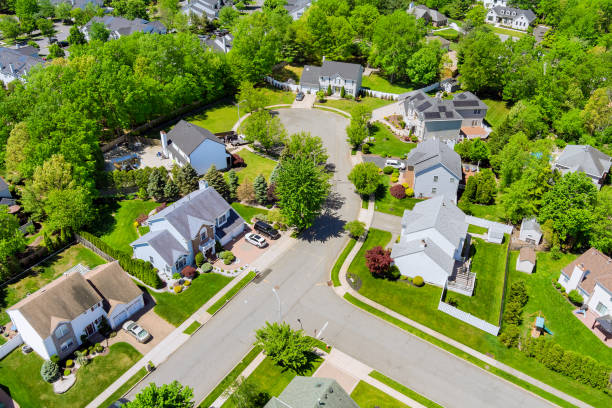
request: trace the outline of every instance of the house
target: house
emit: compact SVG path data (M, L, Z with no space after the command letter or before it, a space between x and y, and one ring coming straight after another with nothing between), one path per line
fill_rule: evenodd
M412 210L405 210L402 219L402 224L399 242L393 245L391 255L393 261L402 275L411 277L420 276L428 283L439 286L447 285L448 289L471 296L474 287L475 275L469 271L469 257L470 240L467 232L468 226L465 213L449 200L442 196L436 197L417 203Z
M346 94L355 97L359 94L361 87L363 67L358 64L331 61L323 59L323 63L321 67L306 65L303 70L300 81L300 87L303 93L315 93L321 90L327 91L331 86L332 94L340 94L343 87Z
M76 8L85 9L87 5L91 3L94 7L97 7L102 8L104 5L104 0L51 0L51 4L55 6L56 6L62 3L66 3L71 4L72 8Z
M503 241L504 236L504 232L501 228L497 227L497 229L495 225L492 225L492 226L488 228L486 241L492 243L501 244Z
M0 47L0 80L5 86L15 80L20 80L21 82L25 82L25 77L33 67L44 64L44 60L36 55L34 55L21 49L12 49L4 47Z
M424 38L428 42L436 41L440 42L441 46L441 48L448 51L450 47L450 41L440 36L429 35Z
M199 175L204 174L214 164L218 170L222 170L231 167L231 156L226 150L225 143L220 139L206 129L181 119L168 133L160 131L163 155L169 158L181 166L190 163Z
M405 175L407 182L414 191L415 197L430 197L441 195L452 202L456 202L458 185L462 177L461 161L460 156L445 143L437 139L430 139L418 144L408 155L406 162L407 167Z
M411 3L407 12L414 15L416 19L424 19L428 24L431 23L435 27L447 26L447 17L443 14L434 9L431 9L424 5L415 6Z
M506 26L517 30L526 31L532 22L536 19L536 15L530 10L526 10L498 5L492 7L488 10L485 22L489 24Z
M263 408L319 408L323 406L327 408L360 408L344 389L333 379L314 377L296 376L292 380L278 397L273 397Z
M200 17L204 15L211 19L217 18L222 7L226 5L226 0L189 0L183 9L183 12L188 15L192 14L192 13Z
M101 321L106 318L111 328L116 329L129 317L144 307L143 293L116 261L101 265L90 271L80 265L44 287L9 308L7 312L12 322L17 328L24 342L46 360L55 355L64 358L82 344L81 336L88 337L98 331Z
M12 199L12 195L10 191L9 186L4 179L5 178L0 177L0 199Z
M289 0L284 6L289 16L291 16L293 20L298 20L305 12L312 3L312 0Z
M108 15L101 17L93 17L81 30L89 42L89 31L93 23L102 23L109 32L109 39L117 39L123 36L127 36L137 32L142 32L148 34L166 34L167 30L163 23L156 21L149 21L139 18L132 20L127 19L123 17Z
M479 0L484 3L483 4L486 9L489 9L496 6L506 7L508 1L506 0Z
M193 265L196 253L201 252L206 256L212 256L215 252L215 242L225 245L238 236L244 231L245 222L214 188L208 186L206 182L201 180L199 189L186 196L149 218L146 224L151 228L149 232L130 244L133 249L133 257L150 262L157 269L162 280L169 281L174 273L180 273L186 266Z
M231 50L233 42L234 37L227 31L219 31L214 36L206 35L200 35L198 36L202 45L208 48L213 51L220 52L226 54Z
M522 247L519 252L517 259L516 266L516 270L531 274L532 273L536 263L536 254L534 249L530 247Z
M538 245L540 243L542 236L542 231L540 226L535 217L531 217L529 218L524 218L521 223L520 231L519 236L519 240L530 243Z
M557 170L562 174L570 172L583 172L590 178L599 190L605 181L607 175L610 169L611 161L610 157L589 145L567 145L553 164L553 169Z

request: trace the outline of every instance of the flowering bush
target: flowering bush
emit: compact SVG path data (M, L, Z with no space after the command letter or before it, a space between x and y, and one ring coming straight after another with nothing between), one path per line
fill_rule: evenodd
M181 285L176 285L176 287L175 285L173 289L174 291L174 292L178 294L179 293L183 290L183 286Z
M390 188L390 194L397 199L402 199L406 197L406 190L403 186L399 184L396 184L391 187Z

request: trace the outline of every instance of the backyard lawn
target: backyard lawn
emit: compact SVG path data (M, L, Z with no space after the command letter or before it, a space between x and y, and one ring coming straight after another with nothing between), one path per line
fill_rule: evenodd
M376 122L371 125L371 136L375 138L375 142L370 144L370 153L385 157L387 155L398 158L404 158L418 144L414 143L403 142L396 136L383 124Z
M488 230L487 228L469 224L468 227L468 233L477 234L487 234Z
M375 408L379 407L390 408L409 408L409 406L399 401L373 386L363 381L360 381L351 394L351 398L355 401L360 408Z
M181 293L177 294L167 292L157 293L145 288L156 301L156 305L154 308L155 313L177 327L202 306L220 290L228 284L232 279L215 273L202 274L192 281L190 288Z
M491 28L492 31L499 34L502 34L514 37L520 38L526 35L526 33L500 27L493 26L491 25L486 26L490 28Z
M278 81L285 82L291 79L297 84L299 84L302 73L304 68L300 66L286 65L282 67L277 67L273 70L272 77Z
M395 102L390 100L385 100L377 98L371 97L362 97L361 101L357 102L353 100L345 99L330 99L321 104L323 106L336 108L344 111L351 114L353 108L359 105L364 106L370 111Z
M377 211L402 217L405 209L411 210L415 204L423 200L407 197L402 199L398 199L392 196L389 191L390 178L386 176L382 176L383 181L376 192L375 209Z
M23 298L29 293L33 293L47 284L60 276L66 271L75 265L80 263L91 268L99 265L105 263L103 259L93 252L79 244L70 247L51 258L44 263L33 268L34 274L26 277L0 290L0 324L6 324L11 320L5 312L5 309L13 305Z
M454 29L450 28L449 28L433 32L432 35L437 36L439 36L446 39L450 41L457 41L459 37L459 32Z
M114 211L110 216L109 223L104 225L106 231L99 236L102 240L111 246L130 254L132 253L132 249L129 244L139 237L134 223L137 217L142 214L146 215L161 204L151 200L147 201L136 199L131 200L123 200L118 202Z
M268 214L269 210L251 206L245 205L234 201L231 205L234 209L246 222L250 224L253 217L258 214L264 214L262 215Z
M476 204L472 204L470 207L471 215L479 218L483 218L491 221L500 222L504 222L504 213L503 208L500 204L484 205Z
M494 128L495 128L501 124L509 112L510 108L507 102L498 100L488 99L484 99L482 100L488 107L487 113L485 118L488 123Z
M376 73L372 73L368 76L362 76L362 87L382 92L399 94L412 91L413 87L406 83L399 81L392 83L385 77Z
M77 371L77 380L74 386L64 394L54 394L51 384L44 382L40 374L40 370L43 360L35 352L25 355L18 349L12 352L6 357L0 361L0 377L3 386L9 391L11 396L23 407L45 407L80 408L85 406L98 395L100 391L105 389L143 356L128 343L118 343L111 346L109 354L94 358L89 365L81 368Z
M255 153L247 149L242 149L236 153L245 161L246 167L235 168L238 177L239 183L242 183L247 176L252 183L260 173L268 180L277 162L273 160Z

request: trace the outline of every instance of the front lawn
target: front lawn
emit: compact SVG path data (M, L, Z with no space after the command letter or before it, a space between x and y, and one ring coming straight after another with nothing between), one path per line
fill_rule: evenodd
M391 100L385 100L377 98L371 97L364 97L358 102L353 100L345 99L331 99L327 100L322 104L323 106L336 108L344 111L352 115L353 108L359 105L364 106L370 111L395 102Z
M110 404L116 401L129 391L131 388L147 374L146 368L143 367L139 370L122 385L108 398L101 404L100 404L98 408L108 408Z
M11 320L5 312L5 309L15 304L29 294L33 293L47 284L59 277L70 268L80 263L87 267L93 268L106 262L103 259L90 250L79 244L70 247L54 256L45 262L33 268L33 274L25 277L18 281L7 286L0 291L0 324L6 324Z
M242 183L247 176L252 183L257 176L261 174L268 180L277 162L271 159L255 153L247 149L242 149L236 153L245 161L246 167L235 168L238 177L239 183Z
M439 36L450 41L457 41L459 37L459 32L454 29L450 28L449 28L433 32L432 35L437 36Z
M11 396L23 407L45 407L80 408L85 406L119 377L143 356L128 343L118 343L111 346L109 354L94 358L89 365L80 368L77 372L77 381L73 387L63 394L54 394L52 385L43 381L40 374L40 370L43 360L34 352L24 355L18 348L0 361L0 377L3 387L7 388Z
M403 142L395 135L383 124L376 122L371 125L371 136L375 138L375 142L370 144L370 153L384 157L388 155L397 158L404 158L411 150L417 146L417 143Z
M156 304L154 308L155 313L177 327L184 321L201 307L220 290L228 284L232 279L215 273L200 274L201 275L192 281L190 288L181 293L177 294L167 292L157 293L145 288L155 300Z
M488 107L485 119L493 128L495 128L500 125L508 114L510 110L507 102L498 100L488 99L483 99L483 101Z
M359 382L351 394L351 398L355 401L360 408L375 408L379 407L392 408L410 408L407 405L390 396L379 389L363 381L359 381Z
M410 84L399 81L392 83L385 77L376 73L372 73L368 76L363 76L362 81L362 87L377 91L388 93L392 93L399 94L409 92L414 89Z
M423 200L409 197L398 199L392 196L389 191L390 178L386 176L382 176L383 181L379 187L375 195L375 210L381 212L399 216L403 216L405 209L412 210L415 204Z
M259 214L266 215L270 210L250 206L236 202L230 204L236 211L246 222L250 224L253 217Z
M132 249L129 244L139 237L138 233L134 224L137 217L142 214L148 215L150 211L161 205L151 200L146 201L139 199L132 199L130 200L123 200L119 201L106 210L112 212L106 216L105 222L101 228L105 229L98 231L97 235L105 242L111 246L131 255Z

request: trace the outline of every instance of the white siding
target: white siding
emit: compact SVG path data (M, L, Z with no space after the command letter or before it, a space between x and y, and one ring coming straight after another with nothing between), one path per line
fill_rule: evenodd
M85 329L89 324L93 322L101 316L106 316L106 312L105 312L103 307L96 307L92 312L90 307L86 311L75 318L71 323L74 333L78 343L81 344L80 337L81 335L85 334Z
M587 302L589 309L598 315L603 315L596 310L597 306L600 302L607 308L607 314L612 314L612 294L609 292L599 284L596 284L591 297Z
M167 265L165 261L161 257L149 244L142 244L134 247L133 257L135 258L143 260L147 262L151 262L154 268L156 268L161 271L163 271ZM150 260L153 259L153 262Z
M117 305L110 316L108 318L110 324L113 329L117 329L123 321L124 321L136 312L144 307L144 303L143 296L141 295L135 299L128 304ZM115 324L115 318L125 311L126 312L126 316L124 320ZM133 304L138 306L136 310L134 310L130 313L129 309Z
M211 140L207 139L196 148L189 156L189 160L191 164L200 176L203 174L214 164L218 170L223 170L227 168L227 159L230 155L226 153L225 145L217 143Z
M39 355L47 361L51 355L56 354L55 348L51 339L47 342L39 336L39 335L25 318L19 310L7 310L13 324L17 327L24 343L28 345Z
M447 280L449 275L436 263L423 252L420 252L395 258L394 262L400 271L401 274L410 277L421 276L428 283L438 286L443 286Z
M415 197L431 197L441 195L454 202L457 202L457 192L459 180L447 169L441 165L437 165L415 175L415 185L414 189ZM436 190L435 194L432 192L434 187ZM437 181L433 180L437 177Z
M534 266L530 261L525 261L527 260L520 261L517 257L516 270L531 274L533 270Z

